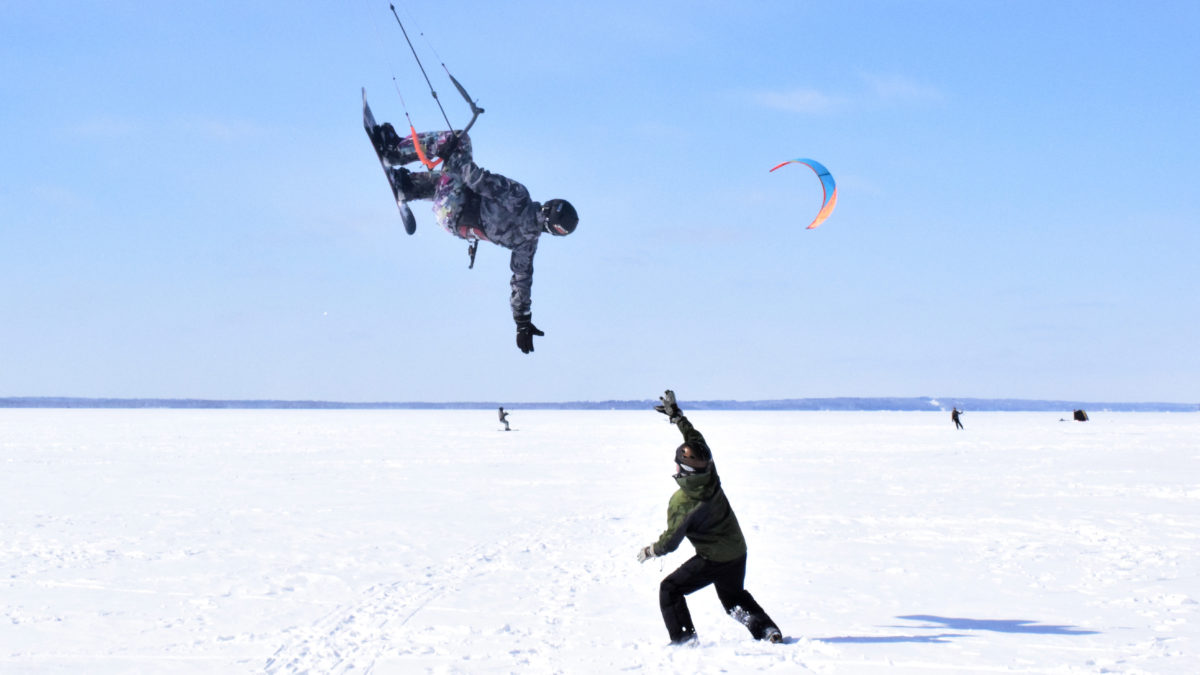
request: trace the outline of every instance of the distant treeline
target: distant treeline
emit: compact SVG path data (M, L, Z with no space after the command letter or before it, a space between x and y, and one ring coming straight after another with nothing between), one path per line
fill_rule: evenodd
M1075 410L1126 412L1199 412L1200 404L1152 402L1145 403L963 398L895 397L874 398L844 397L763 400L753 401L721 400L695 401L679 400L685 410L772 411L948 411L954 407L964 411L1067 412ZM357 402L268 400L149 399L55 397L0 397L0 408L221 409L397 409L420 410L453 409L494 409L501 405L510 410L646 410L657 404L656 400L623 400L527 403L509 402Z

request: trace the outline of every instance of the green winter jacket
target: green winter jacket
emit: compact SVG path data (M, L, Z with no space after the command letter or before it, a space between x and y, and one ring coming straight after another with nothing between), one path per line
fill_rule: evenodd
M675 551L685 537L692 543L698 555L714 562L727 562L744 556L748 550L735 515L724 493L714 464L710 462L708 469L705 473L681 474L674 478L681 488L671 496L668 508L668 526L653 546L654 555L659 556ZM694 429L685 416L677 422L687 444L694 448L697 444L706 445L702 435Z

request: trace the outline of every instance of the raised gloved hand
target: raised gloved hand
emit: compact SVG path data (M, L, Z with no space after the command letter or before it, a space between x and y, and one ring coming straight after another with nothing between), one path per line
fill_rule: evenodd
M531 323L531 315L526 315L516 319L517 328L516 341L518 347L523 353L527 354L534 351L533 336L544 336L545 334Z
M637 555L637 559L639 563L643 563L647 560L656 557L652 545L640 549Z
M677 423L679 419L683 417L683 413L677 405L674 392L671 390L666 390L663 396L660 397L661 405L655 406L656 411L668 416L671 423Z

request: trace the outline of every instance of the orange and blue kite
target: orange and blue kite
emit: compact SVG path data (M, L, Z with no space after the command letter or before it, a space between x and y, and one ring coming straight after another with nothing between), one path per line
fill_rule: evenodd
M837 202L837 189L834 179L826 167L815 160L803 158L782 162L769 170L772 172L788 164L795 163L804 164L814 171L822 183L823 191L823 198L821 207L816 217L805 229L814 229L822 223L832 214Z

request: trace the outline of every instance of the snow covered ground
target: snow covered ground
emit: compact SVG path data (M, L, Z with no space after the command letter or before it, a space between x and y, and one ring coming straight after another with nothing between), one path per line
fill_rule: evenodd
M663 530L678 432L654 412L512 411L509 434L488 411L0 410L0 671L44 673L195 672L337 673L670 672L758 671L840 673L1016 672L1044 673L1200 673L1200 415L1093 412L1089 423L1061 422L1053 413L966 413L962 432L942 413L693 412L691 419L706 435L750 546L747 586L789 637L785 645L758 644L722 611L711 588L689 598L700 639L696 647L669 648L657 605L658 580L692 554L688 544L669 557L638 565L634 554Z

